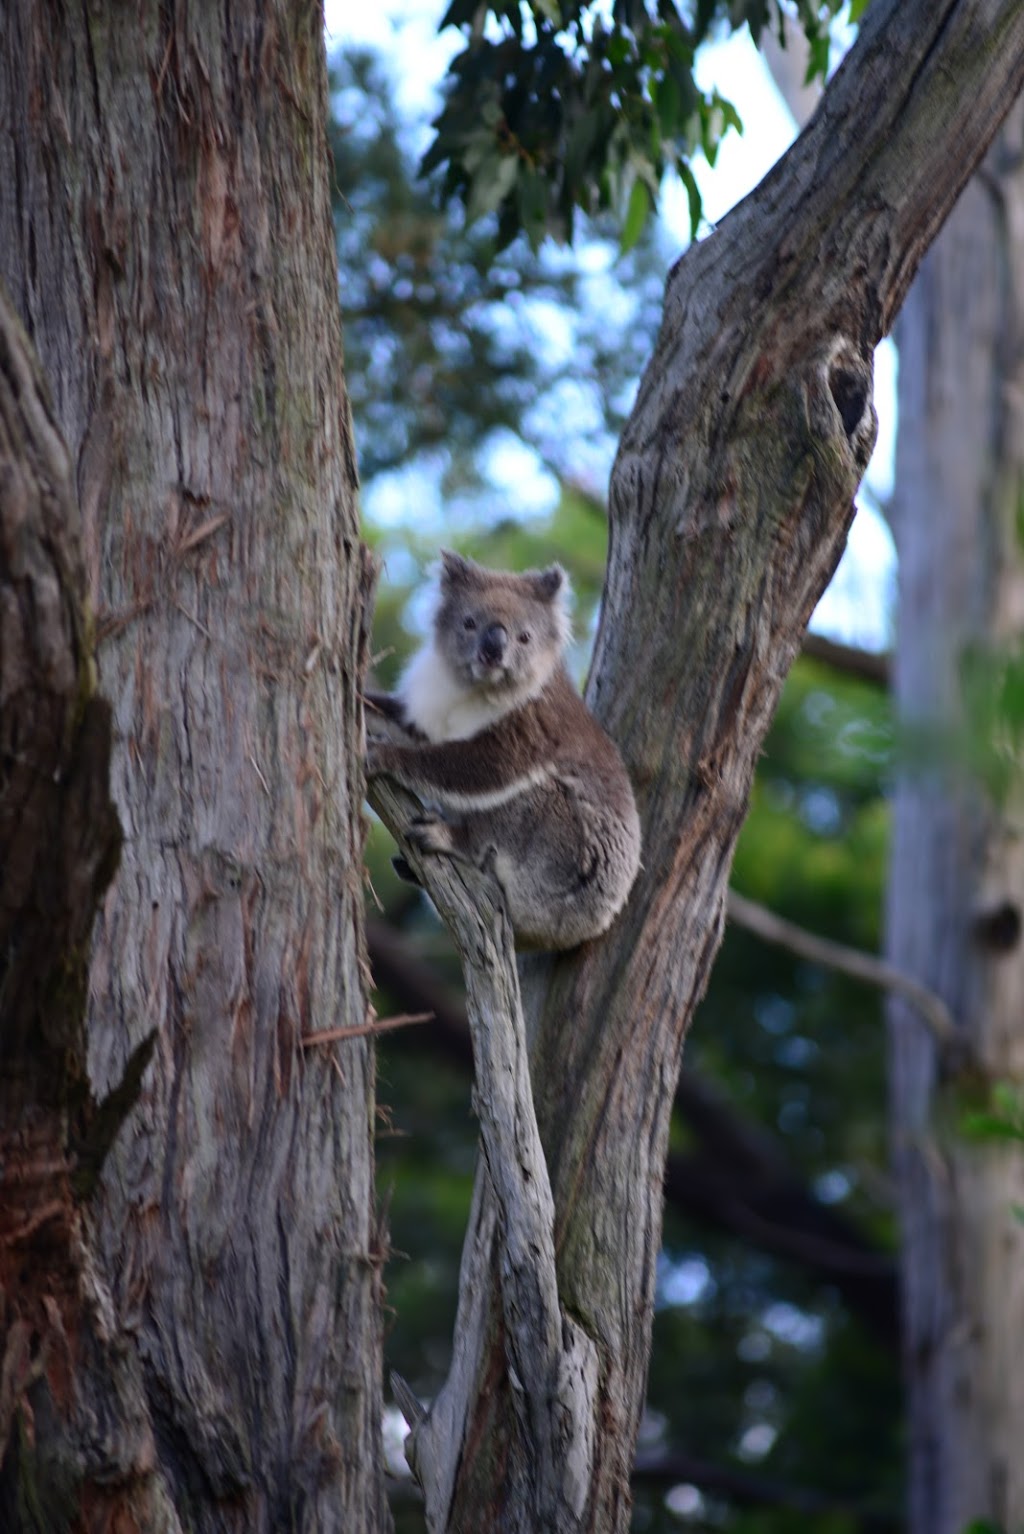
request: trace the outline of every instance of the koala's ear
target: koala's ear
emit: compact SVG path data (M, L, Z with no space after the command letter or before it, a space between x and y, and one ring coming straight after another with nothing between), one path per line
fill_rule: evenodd
M565 596L568 592L568 583L566 573L560 565L555 564L536 574L533 581L534 589L538 599L548 602L554 602L560 595Z
M446 549L441 549L441 586L447 588L466 583L472 576L472 567L469 561L453 551Z

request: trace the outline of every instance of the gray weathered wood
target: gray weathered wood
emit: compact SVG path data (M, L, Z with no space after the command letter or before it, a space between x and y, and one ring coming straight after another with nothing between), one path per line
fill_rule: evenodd
M429 883L431 894L454 936L462 960L474 1057L474 1106L480 1120L482 1159L495 1208L486 1239L494 1252L500 1290L506 1366L527 1462L522 1468L532 1492L531 1525L538 1534L558 1534L575 1526L583 1512L592 1468L597 1360L593 1343L559 1304L554 1244L554 1205L534 1108L511 928L499 888L489 876L461 860L423 857L401 834L420 805L386 778L373 783L370 800L399 839L409 861ZM473 1357L461 1357L462 1338L473 1341L473 1329L462 1326L461 1307L474 1304L474 1284L462 1289L452 1381L410 1438L407 1451L424 1493L430 1527L447 1528L464 1430L457 1417L468 1401L457 1385Z

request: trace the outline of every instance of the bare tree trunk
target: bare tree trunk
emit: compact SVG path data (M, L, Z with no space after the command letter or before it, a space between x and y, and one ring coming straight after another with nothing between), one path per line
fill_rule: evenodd
M899 1001L891 1004L891 1116L903 1222L904 1325L910 1420L910 1503L913 1534L959 1534L973 1518L1015 1529L1024 1521L1024 1379L1015 1342L1024 1334L1024 1230L1012 1210L1024 1202L1024 1156L1015 1145L964 1143L958 1120L999 1081L1019 1082L1024 1071L1024 976L1020 947L1024 881L1019 754L1012 739L969 738L980 722L965 700L965 665L974 654L992 679L999 661L1019 654L1024 632L1024 565L1020 516L1024 486L1024 112L1018 107L925 262L899 321L899 428L893 526L899 552L899 633L893 687L910 754L896 792L888 921L890 954L897 965L942 995L957 1020L967 1066L948 1071L919 1020ZM1004 750L1011 786L1003 803L982 792L963 757ZM922 766L922 742L939 741Z
M320 8L275 0L239 0L227 7L10 2L0 14L0 263L43 361L77 471L89 595L97 614L102 686L113 707L113 791L125 832L120 872L101 910L90 977L89 1076L97 1097L115 1088L143 1040L155 1041L136 1107L108 1157L90 1228L89 1256L112 1294L107 1324L141 1363L148 1442L182 1526L197 1530L369 1530L386 1527L379 1445L380 1287L372 1179L373 1059L366 1039L304 1051L303 1033L364 1018L358 686L371 575L357 540L356 477L344 385L325 132L326 76ZM117 1487L133 1469L117 1439L92 1473ZM36 1418L34 1475L45 1474L45 1423Z
M584 1386L594 1428L588 1441L579 1430L580 1397L567 1390L561 1403L587 1461L585 1495L575 1500L581 1453L572 1455L559 1530L625 1531L630 1520L629 1475L646 1378L669 1116L681 1044L718 945L728 871L760 745L807 620L841 553L876 427L870 401L872 349L890 327L919 261L1024 80L1024 13L1018 3L874 3L857 42L799 143L760 188L670 274L662 331L612 472L610 568L588 697L623 749L641 800L645 866L623 918L602 942L532 968L524 994L537 1113L554 1199L554 1242L567 1367L583 1333L596 1353L596 1374ZM487 1168L480 1172L464 1259L453 1371L412 1443L432 1530L531 1531L549 1527L537 1510L556 1505L558 1487L542 1487L545 1447L533 1440L511 1351L505 1274L511 1261Z

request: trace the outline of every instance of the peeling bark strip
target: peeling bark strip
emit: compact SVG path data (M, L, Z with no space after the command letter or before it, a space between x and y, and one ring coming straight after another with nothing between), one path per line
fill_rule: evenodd
M870 394L872 349L890 326L920 260L1024 81L1024 9L1019 0L873 0L858 40L798 143L757 190L676 265L668 281L662 331L615 461L610 492L611 552L588 701L621 747L639 794L646 864L626 910L606 939L556 961L534 963L523 985L536 1109L554 1197L558 1292L564 1313L583 1319L599 1358L590 1482L582 1514L562 1531L624 1532L631 1516L628 1482L646 1378L669 1119L681 1044L718 947L729 867L763 736L811 612L840 558L876 427ZM519 1439L518 1387L506 1365L496 1202L486 1167L479 1178L463 1261L456 1353L450 1378L416 1439L449 1459L451 1506L431 1513L431 1530L533 1531L531 1457Z
M372 1041L364 1037L304 1050L304 1035L366 1022L358 688L372 575L358 542L355 465L344 384L326 127L327 86L321 9L297 0L233 0L226 5L5 0L0 13L0 266L50 380L82 500L86 577L101 633L101 681L113 711L112 789L126 833L119 874L102 907L90 970L89 1071L97 1096L114 1090L145 1037L156 1038L137 1104L108 1157L92 1212L95 1268L110 1288L109 1329L138 1359L145 1393L137 1411L172 1506L195 1534L334 1534L386 1528L380 1437L380 1241L374 1213Z
M72 1519L104 1519L116 1496L109 1483L131 1484L136 1527L171 1534L178 1521L163 1516L138 1368L113 1345L108 1330L110 1298L93 1269L79 1201L115 1128L92 1100L86 1073L85 1009L88 944L98 903L116 867L121 835L109 792L110 710L96 694L91 635L82 608L84 585L79 518L69 459L36 361L0 286L0 1528L62 1531ZM128 1112L128 1093L114 1119Z

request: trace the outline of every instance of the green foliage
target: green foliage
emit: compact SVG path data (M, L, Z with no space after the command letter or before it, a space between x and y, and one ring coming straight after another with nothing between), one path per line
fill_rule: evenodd
M1000 648L972 646L961 656L960 676L965 718L963 728L957 733L950 756L955 766L961 761L985 788L996 805L1004 806L1012 792L1021 786L1021 763L1024 752L1024 647L1018 643Z
M523 238L499 252L496 219L488 216L467 230L457 210L438 211L438 180L417 182L408 131L396 112L394 86L383 61L367 53L338 55L332 66L332 129L340 290L345 326L346 369L364 483L392 471L419 466L441 474L448 503L489 489L486 459L496 441L524 443L540 461L565 477L587 471L579 461L581 442L591 456L598 438L608 459L658 327L668 253L650 228L613 272L618 242L611 230L589 227L578 256L549 249L535 256Z
M968 1138L980 1141L1006 1140L1024 1143L1024 1092L1011 1082L996 1082L990 1089L988 1106L983 1109L966 1112L961 1119L961 1131Z
M829 60L830 26L846 0L683 0L615 0L611 7L583 0L453 0L441 24L462 28L466 44L451 62L444 106L434 125L435 137L423 160L424 171L444 168L444 197L462 201L469 220L495 212L499 249L524 231L535 249L546 234L562 242L572 240L577 214L612 213L623 226L623 249L632 247L655 205L663 178L671 172L684 177L694 234L701 216L700 199L688 162L700 151L713 163L722 135L741 124L734 106L717 92L700 90L693 70L698 47L725 31L746 27L757 44L765 27L774 28L784 44L787 18L802 27L810 47L809 77L826 75Z

